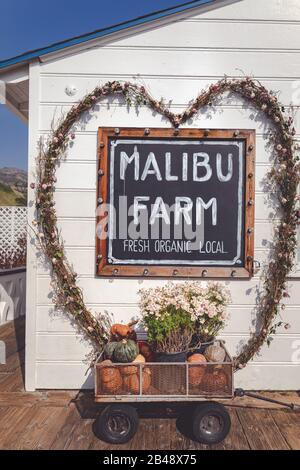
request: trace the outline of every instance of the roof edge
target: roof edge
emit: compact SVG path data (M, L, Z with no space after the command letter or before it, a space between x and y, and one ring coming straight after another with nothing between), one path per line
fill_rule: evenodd
M207 5L219 3L220 0L192 0L173 7L157 11L129 20L88 33L55 43L51 45L26 52L17 56L0 61L0 70L20 63L28 62L41 56L61 50L69 47L74 46L121 31L137 26L145 24L155 20L165 18L174 14L194 9L203 5Z

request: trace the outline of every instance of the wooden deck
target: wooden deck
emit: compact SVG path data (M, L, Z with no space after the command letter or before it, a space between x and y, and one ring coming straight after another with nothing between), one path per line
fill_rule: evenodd
M4 325L0 329L0 339L5 341L7 346L7 365L0 365L0 449L86 449L109 450L113 449L136 450L140 449L153 450L201 450L218 449L222 450L265 449L300 449L300 414L269 404L249 399L237 399L229 403L228 409L232 420L232 429L226 440L221 444L209 447L197 443L191 440L178 417L181 406L167 409L158 405L144 406L140 409L140 425L136 436L127 445L113 446L99 440L94 436L92 428L94 418L99 410L93 403L93 396L91 392L55 391L28 393L24 392L24 319ZM299 393L294 392L266 394L283 400L300 404Z

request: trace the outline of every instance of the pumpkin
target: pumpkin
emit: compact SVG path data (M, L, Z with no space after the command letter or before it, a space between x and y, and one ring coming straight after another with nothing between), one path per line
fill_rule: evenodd
M155 357L154 352L153 352L149 343L145 341L138 341L138 344L140 352L145 358L146 360L146 362L154 362Z
M144 356L142 354L138 354L134 360L133 362L136 363L145 363L145 361L146 361Z
M120 371L123 376L127 376L132 375L137 373L138 371L136 366L121 366L120 369Z
M104 350L104 355L105 359L112 359L113 357L114 350L117 343L118 342L109 342L105 345Z
M189 378L189 384L195 386L200 384L205 373L205 371L206 367L201 365L195 365L190 367L189 368L188 374ZM205 357L201 354L192 354L192 355L188 357L187 361L192 364L193 363L203 363L203 364L207 362Z
M206 372L204 376L201 384L201 388L204 392L212 394L217 393L221 393L228 390L228 378L226 374L223 370L216 368L213 369L208 372Z
M131 362L135 359L139 352L139 349L137 344L132 340L123 339L123 340L117 343L116 344L115 349L114 347L113 358L114 362L118 362L123 363Z
M121 388L122 384L122 378L120 373L117 367L113 366L111 360L106 360L101 363L100 368L100 374L102 385L103 392L108 393L115 393Z
M137 374L138 372L138 367L134 366L124 366L120 368L122 374L124 375L128 375ZM135 359L134 359L133 363L145 363L145 357L140 354L139 353Z
M117 370L116 369L116 373L113 378L113 379L108 382L103 382L102 385L102 389L104 393L110 394L114 394L118 393L121 388L123 383L121 375L119 371Z
M132 322L134 323L126 325L120 324L116 324L112 325L110 332L111 333L111 337L113 341L119 341L124 338L129 339L136 341L136 334L133 328L131 326L137 322Z
M134 375L129 375L125 377L124 378L124 386L127 391L133 394L139 394L140 390L139 375L137 374L132 374ZM143 370L142 375L142 393L145 394L149 389L151 382L151 378L150 374Z
M224 362L226 354L225 350L217 341L216 343L211 345L207 347L204 353L205 357L208 362Z

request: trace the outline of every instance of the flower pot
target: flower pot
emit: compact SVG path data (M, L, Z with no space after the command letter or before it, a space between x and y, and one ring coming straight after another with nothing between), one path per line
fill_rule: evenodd
M187 352L183 351L185 352L176 352L172 353L162 352L158 352L155 354L156 362L181 362L185 362L187 357Z
M215 338L211 338L203 343L202 341L200 347L193 349L193 350L189 355L196 353L203 354L204 354L205 351L207 347L211 345L215 342ZM199 342L199 336L197 339L197 342Z
M160 352L155 353L155 359L158 364L153 370L152 381L159 394L163 394L168 395L170 394L177 395L181 393L181 384L185 383L186 375L186 371L184 366L187 356L187 352L178 352L172 353ZM172 363L181 363L183 364L182 368L177 365L172 365ZM160 365L160 363L164 363L166 365Z

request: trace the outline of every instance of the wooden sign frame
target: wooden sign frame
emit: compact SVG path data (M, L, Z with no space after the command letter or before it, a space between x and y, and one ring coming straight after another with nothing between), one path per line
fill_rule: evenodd
M100 276L129 277L154 277L183 278L187 277L202 278L250 278L253 274L254 240L254 212L255 190L255 130L218 130L158 128L109 128L103 127L98 129L98 170L97 205L108 202L109 164L109 138L114 137L145 138L152 138L193 139L217 139L244 140L246 152L245 159L244 223L244 232L245 236L244 251L245 266L241 267L231 266L207 266L201 265L197 266L171 265L127 265L109 264L107 258L107 238L103 239L96 238L96 274ZM97 227L103 217L97 216Z

